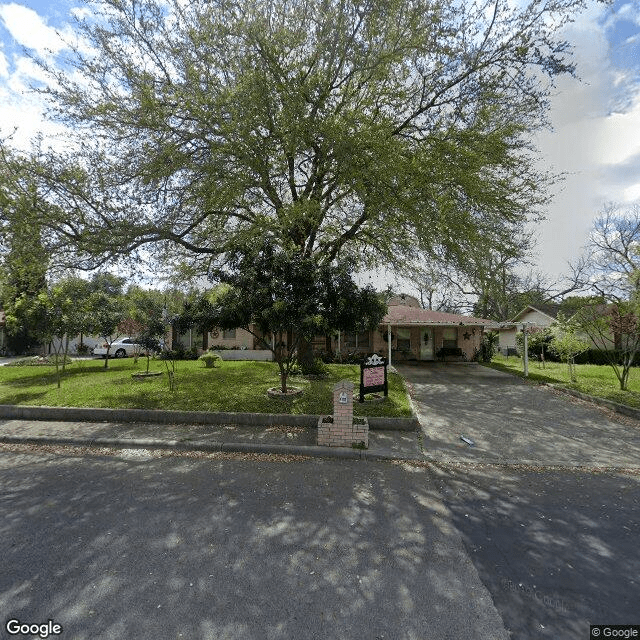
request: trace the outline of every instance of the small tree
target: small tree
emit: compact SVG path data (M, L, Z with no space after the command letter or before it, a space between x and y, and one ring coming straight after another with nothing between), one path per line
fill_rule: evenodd
M627 390L630 369L640 348L640 325L638 321L637 305L631 302L621 302L608 305L601 304L585 306L574 317L578 327L586 334L596 347L602 351L607 363L613 370L618 380L621 390Z
M562 362L566 362L568 366L569 377L571 382L576 382L575 365L575 357L581 353L589 349L590 345L587 341L580 337L577 333L578 328L575 323L569 321L560 313L554 327L555 331L553 339L548 347L559 357Z
M89 318L90 331L104 339L107 346L104 368L108 368L109 352L114 341L122 334L119 326L124 318L123 303L119 297L111 296L104 292L94 292L89 298L87 306Z
M161 343L165 336L167 325L164 318L164 296L160 291L148 290L133 286L128 289L126 294L130 319L125 323L132 330L130 334L143 349L147 359L145 372L149 373L150 358L151 352L162 350Z
M549 327L544 328L532 327L527 329L527 337L528 353L529 357L534 357L540 359L544 368L545 354L550 348L551 343L555 336ZM516 337L516 343L520 352L523 352L524 346L524 339L522 333L518 333Z
M310 340L317 334L326 335L335 330L362 331L376 327L386 311L386 306L371 287L358 288L351 278L350 270L344 265L318 264L314 258L288 253L266 240L261 245L236 250L231 256L226 270L217 270L214 275L222 282L231 286L209 306L211 325L225 329L241 327L253 334L266 348L270 349L279 368L282 394L287 392L287 380L296 357L297 348L302 339Z
M474 355L474 359L476 359L480 362L490 362L495 354L497 348L499 336L497 332L491 331L482 335L482 339L479 348Z

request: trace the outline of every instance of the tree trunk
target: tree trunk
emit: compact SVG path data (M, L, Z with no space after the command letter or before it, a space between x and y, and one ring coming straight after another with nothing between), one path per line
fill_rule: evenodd
M288 375L285 367L281 359L278 364L280 370L281 384L281 392L286 395L287 389L287 379Z
M312 343L301 336L299 339L297 350L297 361L301 368L303 373L309 373L313 368L314 361Z

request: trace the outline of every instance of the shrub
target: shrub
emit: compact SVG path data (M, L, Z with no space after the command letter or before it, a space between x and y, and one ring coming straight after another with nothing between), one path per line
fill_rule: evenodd
M475 350L473 357L473 361L490 363L497 350L498 334L494 332L484 334L479 348Z
M320 357L315 357L312 363L303 363L297 362L296 364L300 370L303 375L308 375L321 376L326 375L328 370L324 362Z
M204 363L206 368L214 368L218 361L222 362L222 358L218 355L214 353L205 353L198 358L198 359Z
M595 349L591 348L576 356L575 359L576 364L609 365L611 361L622 364L624 353L619 350L612 350L607 352L599 349ZM636 357L633 366L638 366L639 357Z
M90 349L88 345L83 343L76 345L76 353L81 356L84 356L89 354Z

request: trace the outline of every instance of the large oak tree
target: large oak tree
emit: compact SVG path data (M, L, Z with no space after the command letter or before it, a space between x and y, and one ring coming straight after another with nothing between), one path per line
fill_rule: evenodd
M88 268L146 245L178 263L202 272L232 248L250 244L267 233L289 252L328 262L340 257L364 264L402 265L418 254L452 260L497 244L508 251L517 233L542 200L548 176L538 170L529 144L530 132L544 125L553 76L574 72L566 43L558 39L559 30L585 3L581 0L536 0L523 4L499 0L452 3L438 0L91 0L78 26L83 36L71 54L43 65L50 75L49 93L54 114L71 125L77 140L66 157L50 157L42 174L61 215L48 221L52 234L79 247L79 264Z

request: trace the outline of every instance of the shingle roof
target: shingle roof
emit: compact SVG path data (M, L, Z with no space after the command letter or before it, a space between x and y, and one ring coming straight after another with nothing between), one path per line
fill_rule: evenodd
M472 325L490 326L495 324L494 321L485 319L424 309L401 305L388 306L388 312L384 317L381 324L397 324L450 325L448 326L461 325L465 326Z
M556 303L548 303L546 304L539 304L529 305L522 310L514 317L512 321L516 321L526 312L531 309L541 312L554 319L557 317L560 308L560 304Z

